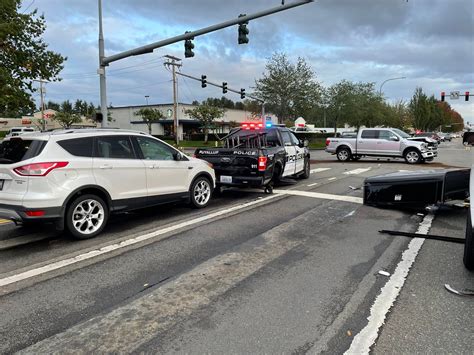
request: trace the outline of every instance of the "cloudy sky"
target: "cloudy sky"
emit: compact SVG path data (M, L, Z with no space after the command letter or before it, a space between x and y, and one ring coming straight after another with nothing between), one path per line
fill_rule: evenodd
M388 82L382 87L387 100L409 100L418 85L428 94L439 97L441 91L474 92L474 2L469 0L317 0L312 3L250 22L249 45L237 45L237 26L195 38L195 57L184 59L183 42L156 50L150 54L129 58L112 63L107 69L107 101L115 106L145 104L145 95L149 95L149 103L169 103L172 99L171 75L163 65L163 56L168 54L183 58L182 72L197 76L205 73L209 80L217 82L227 81L232 88L246 88L247 93L264 71L266 59L275 51L287 53L290 58L304 57L311 65L319 81L327 86L344 79L352 81L375 82L377 90L385 79L400 77L407 78ZM231 19L242 13L248 14L281 5L279 0L103 0L105 51L107 56ZM39 13L44 13L47 23L45 38L50 48L68 57L62 74L63 82L48 84L46 99L56 101L82 99L98 103L98 27L97 0L24 0L23 9L29 11L37 7ZM179 101L188 103L208 97L221 97L221 89L209 87L202 89L199 82L180 78L179 83ZM474 96L467 104L464 99L447 101L468 121L474 122ZM228 97L235 101L240 99L237 95L228 93Z

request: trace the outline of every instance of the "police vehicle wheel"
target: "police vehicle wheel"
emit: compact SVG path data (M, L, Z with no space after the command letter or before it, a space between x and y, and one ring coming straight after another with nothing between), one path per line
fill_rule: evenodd
M464 257L463 259L465 267L470 271L474 271L474 243L473 230L471 220L470 212L468 212L468 213L465 236Z
M308 158L306 158L304 162L304 168L302 174L299 176L303 179L308 179L310 176L310 162Z
M273 194L273 186L269 185L268 184L265 188L264 193L267 194Z
M348 161L350 160L352 155L350 149L348 148L341 148L337 151L336 155L338 160L343 162Z

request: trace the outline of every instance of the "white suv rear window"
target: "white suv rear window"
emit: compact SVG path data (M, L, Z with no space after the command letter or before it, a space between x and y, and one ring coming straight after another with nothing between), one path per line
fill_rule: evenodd
M0 164L10 164L15 163L32 158L40 154L47 142L48 141L36 140L27 140L15 138L17 139L13 139L4 141L0 144Z

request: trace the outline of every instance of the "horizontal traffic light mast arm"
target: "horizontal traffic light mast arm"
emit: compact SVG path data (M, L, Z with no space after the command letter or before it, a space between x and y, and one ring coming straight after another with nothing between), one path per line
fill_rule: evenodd
M201 82L201 78L196 77L180 72L176 72L176 74ZM246 93L245 92L245 96L261 103L264 103L264 100L261 99ZM206 79L206 84L220 88L223 88L223 85L211 82L210 81ZM227 87L228 92L235 92L233 93L241 94L241 90L237 90Z
M241 17L214 25L198 30L190 32L177 36L133 49L102 58L101 65L105 66L115 61L129 57L153 52L153 50L162 47L185 40L190 39L231 26L276 13L313 2L315 0L302 0L292 3L283 5L259 12Z

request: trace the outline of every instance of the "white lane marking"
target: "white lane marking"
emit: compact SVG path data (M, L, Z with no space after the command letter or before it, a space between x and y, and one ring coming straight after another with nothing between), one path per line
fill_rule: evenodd
M310 170L310 173L314 173L323 172L329 170L331 170L331 168L318 168Z
M332 178L328 178L328 181L332 181L338 179L335 177L330 177Z
M346 196L330 194L320 193L307 191L289 190L281 190L277 189L279 190L274 190L274 193L277 194L291 195L298 196L315 198L332 200L348 202L356 203L361 204L363 203L363 199L358 197L350 196Z
M313 184L309 184L306 186L310 187L318 185L318 183L311 183Z
M370 312L368 319L368 323L354 338L349 349L344 354L369 354L370 349L376 341L380 327L384 324L386 316L397 298L404 284L409 271L413 264L424 242L424 238L414 238L409 244L407 249L402 253L402 259L397 266L394 272L377 297L372 306ZM417 233L424 234L428 234L435 216L430 214L425 216L418 228Z
M205 221L213 219L238 210L244 209L248 207L277 197L279 195L272 195L267 197L250 202L242 204L222 210L217 211L197 218L180 223L142 235L114 244L110 245L81 254L74 257L62 260L40 267L28 270L24 272L0 279L0 287L8 285L37 276L86 260L120 249L136 244L179 229Z
M344 174L349 175L355 175L363 173L371 170L372 168L370 167L368 168L360 168L353 170L345 172L344 173Z
M357 211L354 210L352 211L343 217L344 218L350 217Z

